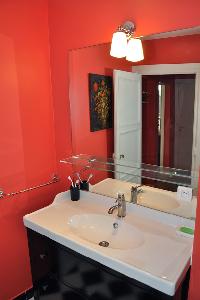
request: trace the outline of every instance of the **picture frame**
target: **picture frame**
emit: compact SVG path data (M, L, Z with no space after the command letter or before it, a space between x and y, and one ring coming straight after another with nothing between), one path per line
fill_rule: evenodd
M90 131L92 132L110 128L112 128L112 77L103 75L89 73L89 97L90 119Z

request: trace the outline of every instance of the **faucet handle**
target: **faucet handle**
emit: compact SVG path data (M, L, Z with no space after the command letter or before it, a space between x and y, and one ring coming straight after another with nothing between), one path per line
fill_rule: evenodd
M142 185L137 185L139 186L133 186L131 187L131 191L135 191L134 192L138 191L138 192L143 190L141 189L138 190L138 188L142 187Z
M118 192L117 194L117 198L115 202L119 205L117 206L122 206L122 202L123 204L125 202L125 198L124 193Z
M131 192L135 192L137 189L137 187L132 186L131 188Z
M123 193L119 191L117 194L118 199L120 197L121 198L123 194Z
M117 200L115 201L120 201L118 200L124 201L125 199L124 193L120 192L118 192L117 195Z
M144 192L143 189L138 189L143 186L141 185L137 186L132 186L131 189L131 195L130 202L137 204L137 198L138 194Z

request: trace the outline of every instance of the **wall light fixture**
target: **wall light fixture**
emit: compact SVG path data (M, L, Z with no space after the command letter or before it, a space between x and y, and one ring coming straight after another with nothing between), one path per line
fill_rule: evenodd
M132 22L128 21L124 23L125 24L119 26L117 30L113 35L112 40L110 55L114 57L121 58L125 57L129 61L136 62L144 59L142 44L141 40L139 38L135 38L134 39L133 34L135 30L135 26Z

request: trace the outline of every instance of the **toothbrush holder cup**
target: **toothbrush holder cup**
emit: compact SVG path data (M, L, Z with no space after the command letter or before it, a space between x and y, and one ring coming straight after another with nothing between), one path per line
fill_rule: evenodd
M70 190L71 200L74 201L78 201L80 198L80 192L79 187L75 186L76 187L70 186Z
M86 180L82 180L84 181L80 182L80 189L82 190L89 191L89 182L86 181Z

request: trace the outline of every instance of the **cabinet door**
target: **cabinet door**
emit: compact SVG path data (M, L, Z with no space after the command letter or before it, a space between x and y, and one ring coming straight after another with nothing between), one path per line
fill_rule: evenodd
M133 279L131 279L92 260L83 256L35 232L28 230L29 244L32 274L36 300L110 300L159 300L186 299L184 298L178 298L169 296L164 294Z
M82 295L85 295L87 299L94 300L156 300L167 300L172 299L171 297L155 291L148 287L132 281L132 282L120 274L100 265L100 264L93 262L83 256L76 253L62 246L58 246L57 249L57 267L56 265L58 280L64 284L71 286Z
M46 277L46 278L42 280L35 286L34 287L35 291L34 294L35 300L86 300L86 299L71 288L58 281L55 278L51 277Z
M36 283L50 273L53 273L55 269L54 267L55 263L56 252L56 248L50 239L47 238L31 230L28 230L29 255L30 255L31 270L33 283Z

